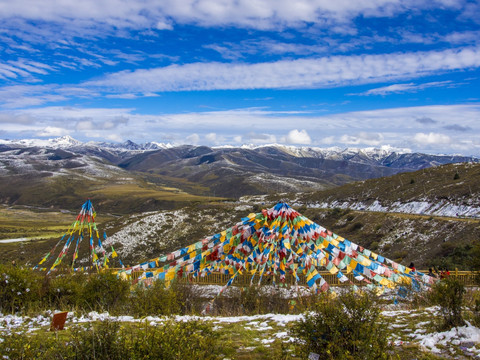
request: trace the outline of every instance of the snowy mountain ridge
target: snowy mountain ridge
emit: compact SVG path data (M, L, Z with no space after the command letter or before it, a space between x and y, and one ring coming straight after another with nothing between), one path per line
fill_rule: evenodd
M273 144L256 145L252 144L248 145L242 145L237 147L229 145L221 146L214 146L210 149L217 150L227 149L259 150L273 148L277 149L289 155L301 158L318 158L336 160L346 160L363 163L370 161L376 161L382 163L390 157L398 157L405 154L413 154L411 150L407 148L396 148L389 146L360 148L320 147L302 147L272 143ZM23 147L40 147L56 149L66 149L77 150L81 148L94 148L117 152L138 153L159 150L170 149L185 146L195 148L204 146L192 145L174 145L170 143L150 142L142 144L138 144L130 140L120 143L99 142L91 141L84 143L69 136L69 134L58 138L44 139L0 140L0 145ZM436 155L422 154L430 157L440 156L444 156L448 157L449 155L438 154ZM479 160L474 157L468 157L474 160ZM462 155L452 155L453 157Z

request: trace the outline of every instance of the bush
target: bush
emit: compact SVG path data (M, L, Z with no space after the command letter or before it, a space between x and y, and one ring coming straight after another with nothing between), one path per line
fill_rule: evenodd
M467 292L467 307L469 310L470 314L470 319L473 325L480 327L480 291L476 290L472 291Z
M463 284L453 277L448 277L436 283L432 288L430 295L432 303L439 306L442 317L442 322L436 326L441 330L448 330L454 327L463 326L465 323L462 314L462 309L464 301L465 288Z
M377 303L377 299L373 294L348 292L335 298L322 294L315 306L313 312L305 314L305 319L293 326L289 334L298 339L296 344L297 352L306 358L312 352L318 354L320 359L387 359L388 340L389 332L386 322L381 319L381 311Z
M274 313L285 313L292 312L299 308L304 301L304 297L297 298L293 305L290 299L284 298L281 293L281 289L270 285L264 285L260 286L249 286L242 288L235 288L226 295L222 295L215 300L211 313L217 315L227 315L229 316Z
M27 311L32 308L37 306L40 301L42 293L42 276L34 273L29 269L22 268L11 266L4 266L0 265L0 312L5 313L13 313L22 309Z
M48 303L43 305L50 307L50 306L58 309L69 309L80 307L82 306L83 286L87 280L87 276L80 273L70 274L66 273L51 278L48 276L44 278L45 290L48 301Z
M360 230L363 226L363 223L359 222L355 222L355 223L351 225L350 230L351 231L356 231Z
M129 294L130 284L129 282L118 279L116 275L108 272L91 274L83 284L81 300L81 306L85 309L99 311L114 311L125 302Z
M138 286L134 288L129 299L127 312L135 316L160 315L189 314L200 313L202 308L202 299L194 294L192 286L175 282L167 289L162 281L155 281L151 286L147 287Z
M0 344L0 354L9 359L86 359L108 360L135 359L211 359L215 358L218 336L212 329L210 324L198 321L184 322L177 322L173 320L168 320L162 325L154 326L146 324L133 325L129 324L124 326L117 322L106 321L80 326L73 328L69 334L59 334L41 332L34 334L14 334L2 336L3 340Z

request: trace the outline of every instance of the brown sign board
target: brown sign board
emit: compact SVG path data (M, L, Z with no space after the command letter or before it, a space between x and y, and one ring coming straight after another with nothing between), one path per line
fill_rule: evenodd
M55 313L53 316L51 325L50 330L51 331L63 330L64 329L64 325L67 317L68 312L61 312L59 313Z

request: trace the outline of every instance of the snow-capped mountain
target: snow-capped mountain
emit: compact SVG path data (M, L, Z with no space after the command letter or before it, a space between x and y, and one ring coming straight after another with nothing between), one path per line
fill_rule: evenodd
M121 173L130 172L153 174L169 181L168 186L187 186L186 190L202 194L212 194L237 198L243 195L299 191L321 190L354 181L388 176L403 172L418 170L444 164L466 162L479 162L476 158L461 156L432 155L410 152L404 149L382 148L348 149L285 146L276 144L259 146L224 147L214 147L187 145L177 146L154 142L139 144L129 141L122 143L90 142L84 143L67 136L60 138L47 140L0 140L0 173L4 176L27 173L45 177L66 173L63 169L83 169L92 168L92 164L107 164Z
M277 144L260 145L224 146L212 147L189 145L175 146L169 143L149 142L142 144L138 144L130 140L120 143L96 142L92 141L84 143L67 135L62 137L51 139L0 140L0 145L11 147L38 147L56 149L68 149L85 153L87 151L106 151L118 154L122 153L122 158L128 157L141 153L161 150L176 149L208 149L212 153L228 153L248 151L273 155L280 153L297 158L323 159L337 161L348 161L354 163L368 164L388 167L416 169L448 163L468 161L478 162L478 158L458 155L435 155L415 153L408 149L401 149L385 146L378 148L350 148L330 147L326 148L314 147L300 147Z
M79 146L81 146L83 143L67 135L62 137L50 139L32 139L10 140L0 140L0 145L3 145L15 147L40 147L56 149L57 148L69 148Z

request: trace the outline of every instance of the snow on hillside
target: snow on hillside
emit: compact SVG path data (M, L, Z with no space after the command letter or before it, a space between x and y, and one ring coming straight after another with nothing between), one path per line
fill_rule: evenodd
M127 256L144 258L145 248L163 249L163 254L168 250L171 251L175 250L174 246L180 247L185 245L180 245L176 242L184 237L189 245L199 240L202 238L224 230L232 226L240 220L236 211L229 212L223 211L212 211L212 209L198 209L184 208L179 210L167 211L159 211L143 213L126 218L120 226L122 228L108 237L107 244L121 244L120 255L125 257ZM199 234L192 238L191 233ZM161 254L153 254L160 257ZM107 233L111 233L107 228Z
M324 190L326 187L319 183L312 180L303 180L297 179L290 177L284 177L266 173L258 173L247 178L246 182L257 186L261 186L270 189L281 189L282 192L299 192L303 189L308 189L309 191L316 190Z
M71 175L78 176L90 179L114 179L120 181L132 180L131 173L114 165L106 163L101 157L73 154L68 154L59 156L44 147L40 149L14 149L2 152L0 159L0 175L12 175L44 172L52 176L60 176Z
M386 203L382 204L378 199L370 203L342 201L344 202L337 201L316 203L309 203L308 206L315 208L336 208L358 210L363 211L386 212L395 212L402 213L432 215L437 216L460 217L469 217L480 218L480 203L478 200L474 201L472 199L471 204L454 204L443 199L434 203L426 201L412 201L404 203L400 202ZM297 200L295 203L301 205Z

